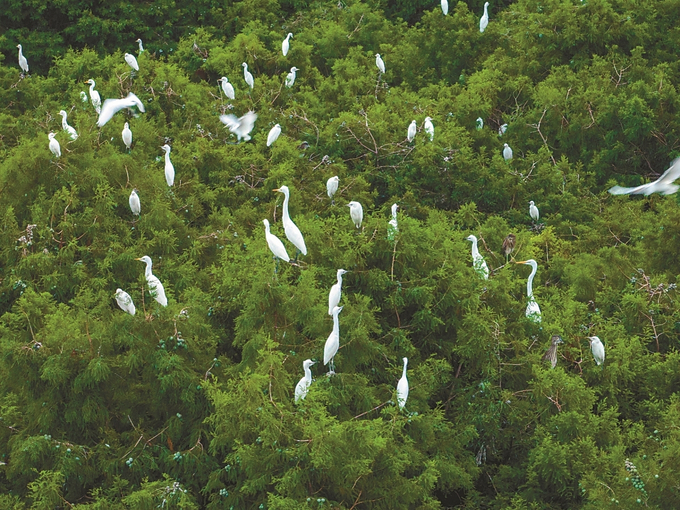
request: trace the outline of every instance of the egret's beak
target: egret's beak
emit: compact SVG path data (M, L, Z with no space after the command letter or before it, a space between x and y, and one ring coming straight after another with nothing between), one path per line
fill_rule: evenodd
M141 258L135 258L135 260L140 261L141 261Z
M281 190L277 189L273 189L272 192L278 192Z
M525 264L527 263L526 259L525 261L515 261L515 263L520 264Z

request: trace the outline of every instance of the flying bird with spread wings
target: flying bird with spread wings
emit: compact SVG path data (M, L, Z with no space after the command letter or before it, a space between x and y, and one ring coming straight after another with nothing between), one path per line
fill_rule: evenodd
M636 187L632 187L628 188L619 186L615 186L609 189L609 193L616 195L627 194L640 194L649 195L657 192L666 195L676 193L680 186L672 183L680 177L680 157L672 162L670 167L662 174L660 178L655 181Z

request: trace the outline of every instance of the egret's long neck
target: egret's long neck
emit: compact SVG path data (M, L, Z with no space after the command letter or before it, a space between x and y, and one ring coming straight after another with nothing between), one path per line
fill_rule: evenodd
M537 267L534 267L527 281L527 295L529 298L533 298L533 293L532 286L534 277L537 271Z
M333 315L333 319L334 323L333 328L333 332L335 335L339 335L339 320L338 316L339 312Z
M148 279L151 275L152 277L152 263L146 262L145 277Z
M309 382L313 381L312 380L312 376L310 368L307 366L304 367L305 379Z
M170 151L166 151L165 154L165 163L167 164L171 162L170 159Z
M95 83L93 80L90 85L90 93L93 93L94 91Z
M283 215L284 219L289 220L290 220L289 211L288 212L289 200L289 194L285 192L284 196L283 209Z
M475 238L472 242L472 254L473 258L477 258L481 255L480 254L478 250L478 243L476 239Z
M406 377L407 367L407 361L404 361L403 373L403 377Z
M338 274L337 277L337 283L340 287L342 284L342 274Z
M67 118L65 115L62 115L62 127L65 131L68 127Z

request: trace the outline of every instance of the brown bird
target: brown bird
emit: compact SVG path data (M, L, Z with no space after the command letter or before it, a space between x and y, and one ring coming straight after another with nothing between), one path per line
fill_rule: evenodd
M504 240L502 246L504 252L506 256L506 263L508 262L508 258L510 254L511 254L515 247L516 242L516 238L514 234L509 234Z
M553 369L554 369L557 363L557 352L558 344L563 343L562 338L558 335L553 335L551 339L551 345L542 358L542 360L549 360Z

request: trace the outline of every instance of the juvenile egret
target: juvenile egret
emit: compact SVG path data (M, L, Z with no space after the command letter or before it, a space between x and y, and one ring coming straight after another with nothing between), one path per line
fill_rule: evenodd
M587 337L590 343L591 350L594 357L595 361L598 366L604 362L605 358L605 351L604 346L601 341L596 335L591 337Z
M514 249L516 242L516 238L514 234L509 234L504 240L502 246L504 252L506 256L506 263L507 263L509 256Z
M227 77L221 77L216 81L221 82L221 89L224 93L227 98L231 100L235 100L235 92L232 84L228 81Z
M134 55L127 53L125 53L124 57L126 62L133 70L138 71L139 71L139 66L137 61Z
M489 276L489 270L487 265L484 259L481 255L478 250L478 241L475 235L469 235L466 239L472 242L472 249L473 267L478 275L486 280Z
M145 255L143 257L135 259L143 262L146 264L145 275L150 293L161 306L166 307L168 302L165 293L164 288L160 281L152 272L152 262L151 258Z
M285 82L285 86L288 88L292 87L296 79L296 73L299 69L295 67L292 67L286 78Z
M95 81L92 79L88 79L85 83L90 85L89 91L90 99L92 104L95 109L96 113L101 114L101 98L99 92L94 89L95 85Z
M126 292L119 288L116 289L115 298L118 305L122 310L131 315L134 316L136 312L136 308L130 295Z
M360 228L362 223L363 215L363 209L361 203L354 201L350 201L347 205L350 209L350 215L352 220L356 227L356 228Z
M18 51L18 63L23 72L24 73L28 73L29 69L28 63L26 58L25 57L22 52L22 46L23 45L19 44L17 45Z
M267 144L266 144L268 147L272 145L278 138L281 133L281 128L279 124L275 124L277 125L273 126L268 135L267 140Z
M239 142L242 140L247 141L251 140L250 133L254 127L254 124L257 118L257 113L250 111L239 118L232 114L220 116L220 121L224 123L232 133L236 134Z
M267 219L264 219L263 222L265 226L265 235L268 246L270 250L276 258L283 260L290 263L290 258L281 240L270 232L270 225Z
M167 143L161 147L165 152L165 174L166 182L169 186L173 186L174 182L175 172L174 167L170 159L171 148Z
M508 125L506 122L499 127L498 132L499 136L503 136L507 130Z
M408 397L409 391L409 386L407 376L406 374L407 370L408 357L403 357L403 363L404 363L402 376L398 382L397 387L397 400L399 408L402 409L405 405Z
M103 103L97 123L98 127L103 127L113 116L117 112L124 108L131 108L136 105L141 112L145 112L144 106L137 96L131 92L124 98L120 99L106 99Z
M385 66L384 62L379 53L376 53L375 58L376 56L376 65L380 71L380 72L384 74L385 72Z
M130 150L132 142L132 133L130 129L129 130L129 126L128 122L125 122L124 127L121 134L122 134L122 139L128 150Z
M139 38L134 42L137 42L139 46L139 54L141 55L144 51L143 44L141 38Z
M304 400L308 392L308 390L312 382L312 376L310 368L315 363L310 359L306 359L303 363L304 376L300 379L295 388L295 400L296 404L299 400Z
M339 177L337 176L333 176L327 180L326 186L328 195L331 200L337 191L339 186Z
M485 2L484 7L484 11L483 15L480 20L479 26L480 28L480 32L483 33L488 25L489 21L488 11L487 9L489 5L489 2Z
M333 360L339 349L339 322L338 315L341 311L343 307L336 307L332 310L333 324L333 328L324 346L324 366L330 363L329 368L329 375L335 374L335 366Z
M434 133L434 127L430 117L429 116L425 118L424 123L424 130L428 135L430 139L430 141L433 141Z
M274 189L273 192L280 192L284 194L283 211L282 221L284 226L284 231L287 238L297 249L298 253L296 253L296 260L299 253L307 255L307 249L302 235L299 229L291 219L289 213L289 199L290 195L288 187L284 185L278 189Z
M248 67L247 63L243 62L242 65L244 69L244 78L247 84L250 87L251 91L254 87L254 79L252 74L248 71Z
M328 304L329 302L328 314L332 315L333 310L337 305L338 307L341 297L342 277L347 271L343 269L337 269L337 281L331 288L329 293Z
M680 187L672 182L680 177L680 157L672 162L670 167L662 174L660 178L655 181L636 187L628 188L617 186L608 189L609 193L616 195L625 194L640 194L649 195L657 192L666 195L676 193Z
M530 216L535 222L538 221L539 217L539 211L537 207L535 206L534 201L530 201L529 204L529 212Z
M558 335L553 335L551 338L551 345L546 352L542 358L542 360L546 360L550 361L552 369L554 369L557 363L557 349L559 344L563 342L562 338Z
M415 120L413 120L410 124L407 131L407 138L410 143L413 140L416 135L417 129L417 125Z
M448 1L446 0L441 0L441 7L442 11L445 16L448 15L449 8Z
M67 119L67 112L63 110L62 109L59 113L62 117L62 129L68 133L71 139L71 140L75 140L79 137L76 131L73 127L68 124Z
M532 288L533 280L538 268L536 261L530 258L529 260L517 262L519 264L524 264L529 265L533 268L527 282L527 294L528 302L525 313L526 317L535 323L541 323L541 313L540 308L534 297Z
M293 37L293 33L288 33L285 39L283 40L282 45L282 52L284 57L288 55L287 54L289 50L289 39Z
M135 187L132 191L129 197L129 202L130 208L133 214L134 215L139 216L141 212L141 203L139 197L137 193L137 189Z
M55 135L54 133L50 133L48 134L49 142L49 148L52 153L58 158L61 156L61 151L59 142L55 139Z
M513 156L513 152L512 150L506 142L504 145L503 153L502 153L505 160L505 161L509 161L512 160Z
M396 203L391 205L391 213L392 217L388 224L396 233L398 231L397 212L398 205Z

